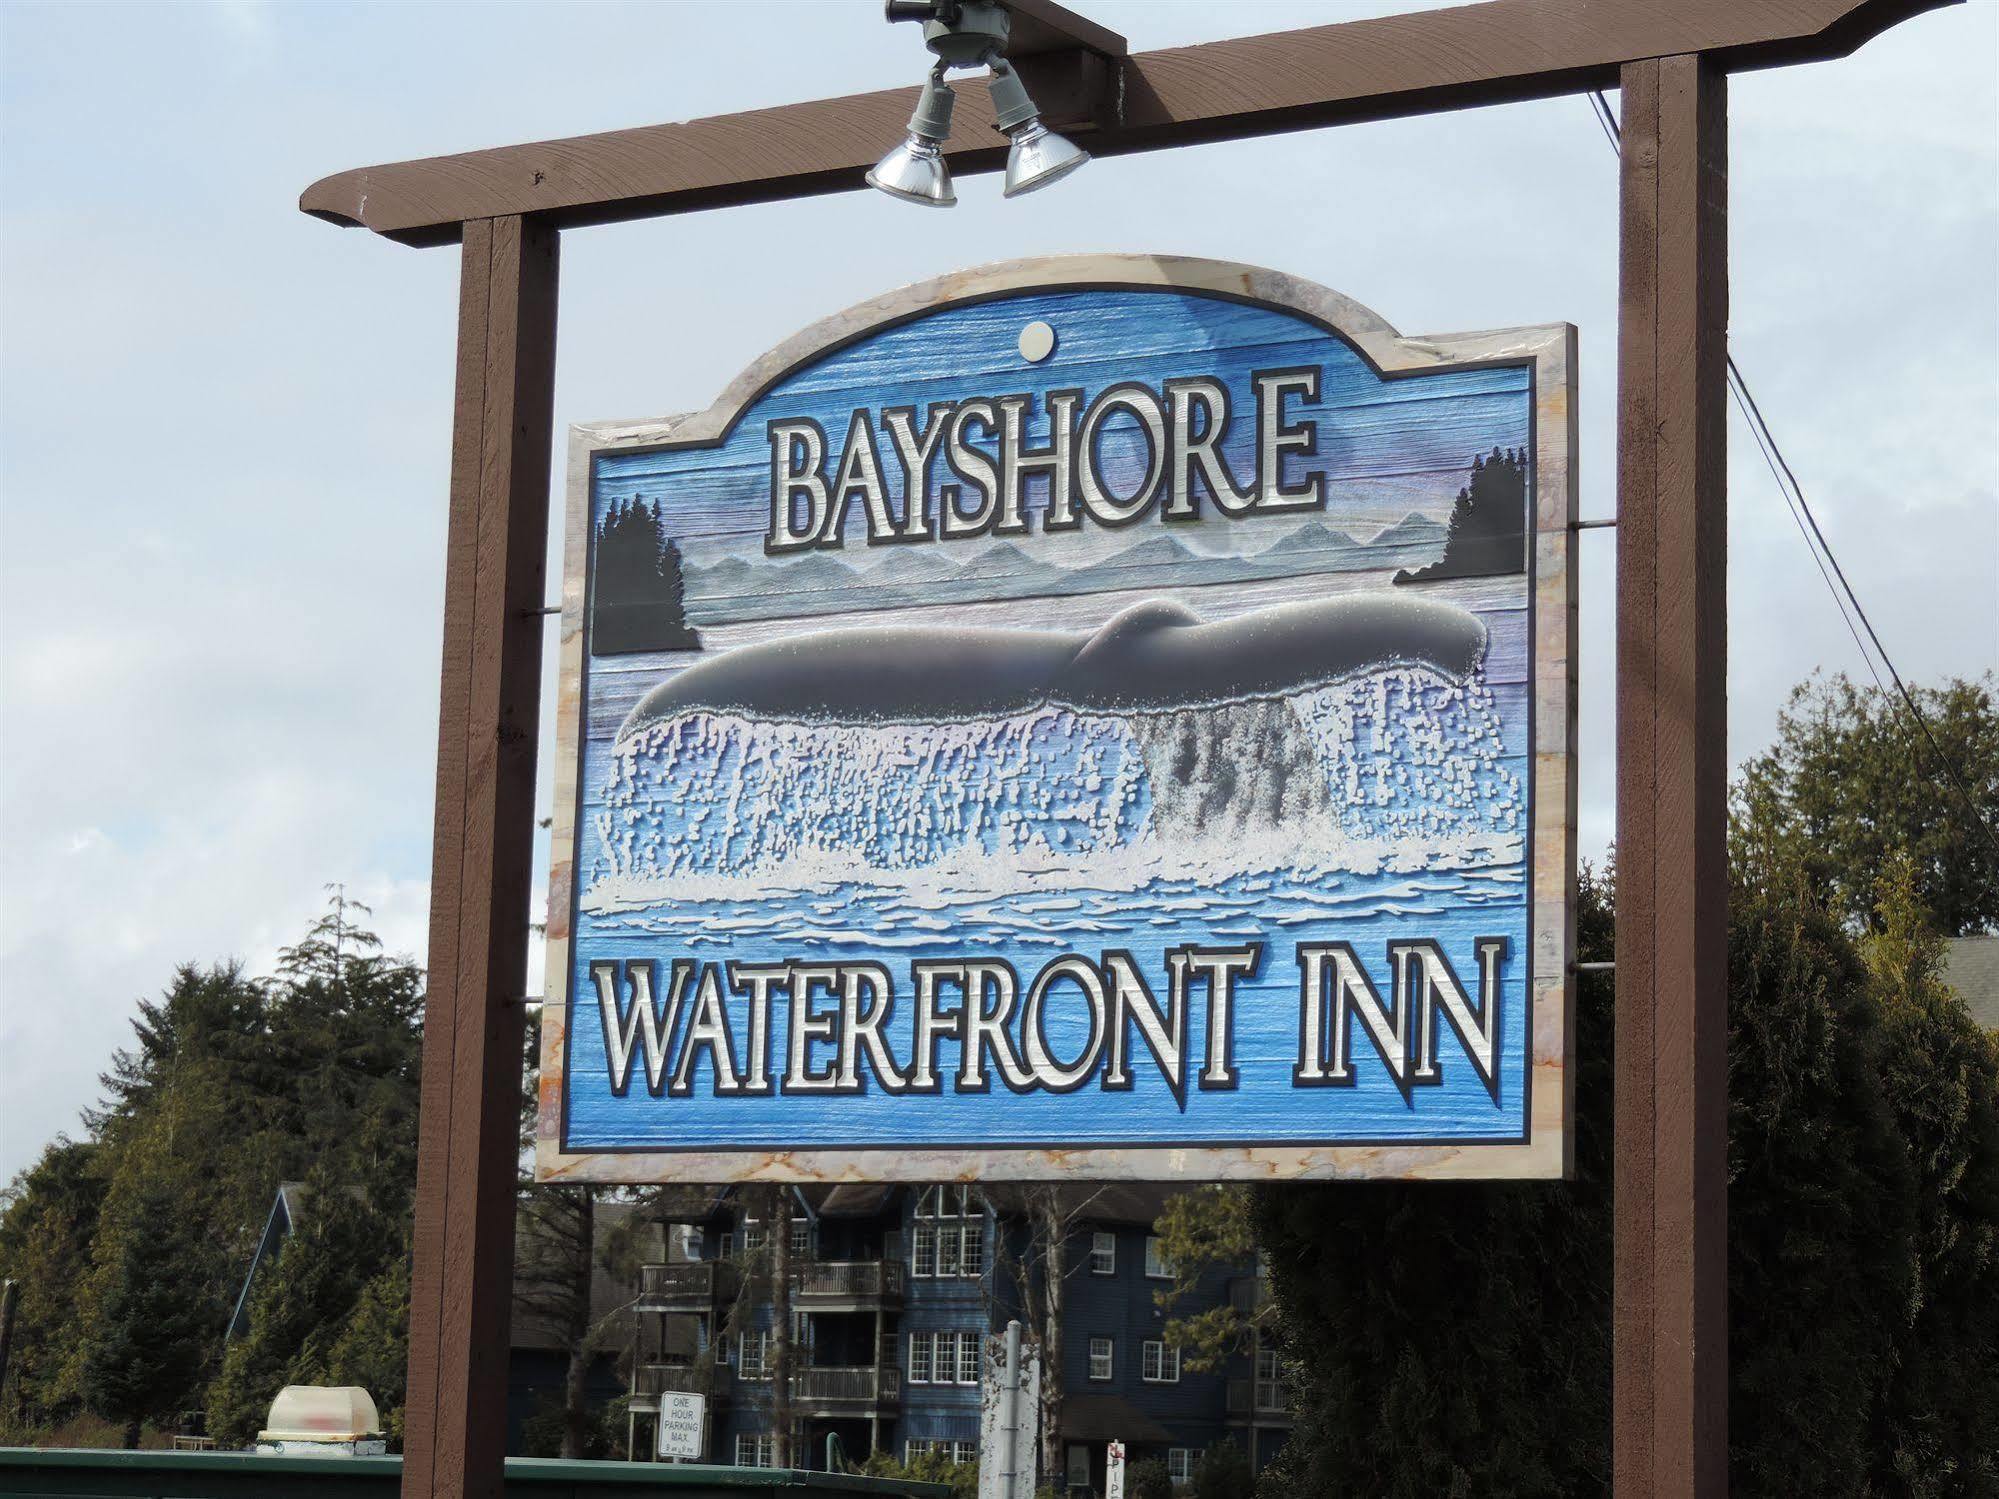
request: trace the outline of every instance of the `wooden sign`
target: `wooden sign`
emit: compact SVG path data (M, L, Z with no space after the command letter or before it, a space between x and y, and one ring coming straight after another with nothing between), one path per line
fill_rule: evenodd
M538 1173L546 1181L1557 1176L1566 1170L1573 837L1573 330L1565 326L1409 340L1341 295L1264 270L1158 257L1077 257L999 265L899 291L807 330L759 361L703 414L576 429L572 450Z

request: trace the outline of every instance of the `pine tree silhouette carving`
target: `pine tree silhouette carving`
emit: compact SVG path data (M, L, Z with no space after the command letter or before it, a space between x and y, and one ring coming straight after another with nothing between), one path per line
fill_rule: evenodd
M1442 560L1416 571L1402 570L1395 575L1395 583L1443 579L1506 575L1524 571L1526 558L1527 458L1524 450L1494 448L1490 454L1475 458L1469 484L1460 490L1452 510Z
M700 649L700 638L686 620L682 563L677 543L665 534L663 503L648 504L644 496L613 502L598 524L594 540L590 648L599 656L658 651Z

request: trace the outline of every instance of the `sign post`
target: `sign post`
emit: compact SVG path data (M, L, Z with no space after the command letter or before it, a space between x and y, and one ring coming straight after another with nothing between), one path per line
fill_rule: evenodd
M1106 1499L1124 1499L1125 1487L1125 1447L1121 1441L1113 1440L1107 1446L1106 1489Z

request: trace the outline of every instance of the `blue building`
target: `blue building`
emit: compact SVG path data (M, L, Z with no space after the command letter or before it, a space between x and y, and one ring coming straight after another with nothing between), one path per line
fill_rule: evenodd
M791 1216L786 1253L792 1339L791 1416L799 1461L814 1468L883 1451L903 1459L928 1451L968 1463L978 1456L980 1354L984 1338L1022 1315L1026 1291L1046 1294L1046 1255L1037 1245L1030 1192L954 1186L785 1188ZM1151 1228L1163 1195L1148 1188L1081 1189L1055 1201L1040 1221L1060 1224L1065 1271L1060 1285L1063 1392L1059 1420L1064 1471L1042 1478L1075 1492L1104 1492L1107 1443L1122 1440L1131 1461L1160 1457L1177 1479L1189 1476L1200 1453L1224 1438L1234 1440L1259 1468L1275 1454L1289 1425L1275 1351L1252 1345L1227 1372L1196 1373L1167 1342L1155 1294L1173 1280ZM702 1196L680 1210L664 1261L642 1267L632 1381L634 1447L649 1450L647 1415L663 1391L696 1391L709 1397L705 1460L749 1466L774 1463L775 1246L754 1208L760 1188ZM1262 1292L1253 1266L1208 1273L1177 1312L1191 1313L1231 1298L1245 1311Z

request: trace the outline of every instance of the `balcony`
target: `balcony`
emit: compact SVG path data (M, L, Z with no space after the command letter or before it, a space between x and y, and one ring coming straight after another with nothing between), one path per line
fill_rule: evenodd
M1231 1306L1239 1315L1252 1316L1261 1313L1271 1300L1270 1285L1268 1279L1258 1276L1241 1276L1233 1279L1229 1285L1229 1297Z
M895 1366L861 1367L805 1367L797 1370L794 1379L794 1403L806 1413L838 1414L875 1408L899 1406L902 1371Z
M728 1365L705 1364L641 1364L634 1370L633 1393L635 1397L656 1397L663 1393L701 1394L717 1400L727 1398L731 1390L733 1371Z
M1244 1377L1231 1377L1227 1383L1226 1412L1231 1421L1248 1420L1252 1414L1251 1405L1253 1396L1255 1404L1254 1415L1258 1425L1278 1424L1289 1425L1292 1418L1286 1402L1286 1395L1282 1382L1265 1379L1254 1380Z
M692 1263L647 1264L640 1267L640 1310L649 1311L698 1313L712 1311L718 1302L734 1296L740 1277L735 1266L722 1260Z
M905 1266L898 1260L806 1262L793 1268L793 1306L800 1311L872 1310L895 1308L903 1302Z

